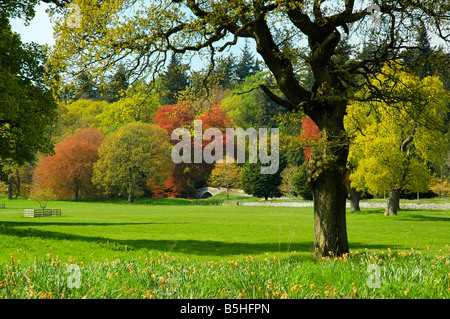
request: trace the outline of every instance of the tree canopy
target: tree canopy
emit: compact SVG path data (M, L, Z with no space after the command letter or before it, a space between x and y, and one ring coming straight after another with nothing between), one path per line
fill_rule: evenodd
M353 187L361 191L368 190L371 194L378 195L388 192L397 202L400 190L414 192L427 191L432 179L431 166L436 163L441 163L447 154L449 140L445 138L447 106L450 101L450 95L448 91L444 90L442 82L436 77L427 77L423 79L400 70L396 72L387 69L386 74L390 75L388 79L383 80L379 78L372 79L375 86L382 82L386 89L392 90L392 82L397 81L402 84L395 86L396 96L404 96L397 103L367 102L355 103L349 106L345 122L347 130L353 139L350 147L349 164L352 168L350 179ZM396 210L391 210L388 204L386 215L396 214Z
M93 1L78 0L83 18L79 28L71 28L62 17L56 26L56 46L49 64L57 75L52 77L56 86L70 82L73 77L84 69L89 69L94 77L101 79L107 76L110 69L120 61L126 61L133 79L147 73L155 78L162 74L170 53L181 55L188 60L195 55L213 61L242 38L254 41L258 53L267 68L272 73L277 89L263 83L258 86L275 102L291 112L302 111L316 123L321 133L323 143L308 162L307 171L314 195L315 229L314 252L317 256L327 255L329 251L337 255L349 252L345 216L345 202L347 195L345 184L348 143L343 121L349 102L356 98L357 88L366 85L369 92L368 99L388 100L394 98L370 83L373 75L381 71L386 61L395 61L403 51L416 45L409 40L422 20L441 39L448 42L449 16L448 3L440 4L440 0L412 1L379 1L380 13L379 26L374 29L372 12L364 1L306 1L214 1L202 2L193 0L179 1L129 1L125 0ZM337 48L345 34L350 34L350 28L364 40L364 33L375 33L379 41L372 57L347 60L334 58L338 52ZM297 73L307 70L311 76L310 86L299 79Z
M33 43L29 44L23 44L18 34L12 32L8 19L2 12L0 16L0 137L0 172L4 163L13 163L22 164L33 160L37 152L50 153L54 146L50 138L50 127L56 119L57 113L57 105L48 86L44 83L45 64L47 57L47 51L45 47Z
M135 197L143 195L147 189L147 182L153 176L159 175L165 171L165 167L170 164L170 146L167 134L164 130L156 125L134 122L125 125L114 132L106 136L99 150L99 160L95 163L94 168L93 182L111 192L120 192L128 195L128 201L133 202Z
M60 199L70 199L77 200L80 198L95 198L99 193L92 184L93 168L99 157L98 150L103 141L103 136L96 128L87 128L71 136L69 136L56 145L55 150L55 155L40 158L39 164L36 168L34 174L35 183L34 188L38 190L50 189L55 194L55 198Z

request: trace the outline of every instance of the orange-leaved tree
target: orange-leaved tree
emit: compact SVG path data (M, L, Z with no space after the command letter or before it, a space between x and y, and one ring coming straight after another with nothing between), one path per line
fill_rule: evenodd
M44 189L46 188L51 189L58 199L70 199L77 200L81 197L86 198L92 198L99 195L98 190L93 186L92 181L93 164L98 160L98 150L103 140L102 134L95 128L88 128L66 138L55 146L55 153L53 156L41 157L34 173L34 187Z

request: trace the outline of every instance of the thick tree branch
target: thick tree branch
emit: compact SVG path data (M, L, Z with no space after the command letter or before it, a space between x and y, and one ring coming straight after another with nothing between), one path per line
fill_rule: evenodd
M267 22L263 19L259 19L253 28L253 32L256 42L256 48L258 52L263 58L266 64L273 74L280 89L293 105L299 105L300 103L310 99L311 93L303 88L295 77L292 62L282 54L278 47L273 40L272 35L267 25Z
M294 105L288 100L282 98L277 95L269 89L266 85L262 84L259 85L259 86L263 91L273 102L286 108L287 110L292 111L296 111L299 109Z

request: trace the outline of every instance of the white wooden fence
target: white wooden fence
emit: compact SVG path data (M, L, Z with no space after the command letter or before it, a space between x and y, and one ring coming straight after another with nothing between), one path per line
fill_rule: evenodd
M61 209L25 209L24 212L24 216L27 217L40 217L57 216L61 216Z

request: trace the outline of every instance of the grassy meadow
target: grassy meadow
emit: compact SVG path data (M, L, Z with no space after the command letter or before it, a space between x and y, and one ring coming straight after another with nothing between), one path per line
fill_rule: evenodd
M50 202L48 208L61 208L61 217L25 218L23 214L25 208L39 208L35 202L26 200L0 201L6 203L6 209L0 209L0 298L440 298L450 298L449 254L450 250L449 212L441 210L400 210L398 216L385 217L382 209L365 209L361 212L348 212L347 220L350 254L340 258L331 257L318 260L312 259L313 231L313 209L309 207L265 207L203 204L218 204L220 197L196 201L172 199L142 200L130 205L123 200L113 200L105 202L74 202L66 201ZM374 279L370 264L377 265L379 286L370 288L369 281ZM247 197L233 200L255 200Z

